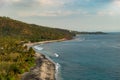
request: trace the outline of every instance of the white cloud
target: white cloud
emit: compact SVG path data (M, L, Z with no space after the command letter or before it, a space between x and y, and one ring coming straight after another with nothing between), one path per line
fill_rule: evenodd
M75 0L36 0L39 2L40 6L47 7L56 7L54 6L58 7L61 7L65 5L66 4L73 2Z
M39 2L41 6L56 6L63 5L63 2L56 0L38 0L38 2Z
M120 15L120 0L112 0L112 1L108 6L107 4L106 8L102 9L96 13L100 16L107 16L105 15L111 16L115 16Z
M2 7L6 5L11 5L11 4L20 2L22 0L0 0L0 6L2 6Z
M50 16L48 17L53 16L67 16L75 14L81 14L81 12L79 11L73 12L75 11L65 11L58 10L54 11L48 11L34 12L35 11L29 12L24 12L26 11L22 12L24 11L18 13L19 16L23 17L36 16Z
M22 0L11 0L11 2L20 2Z
M112 11L99 11L97 14L100 16L106 16L104 15L112 16L116 15L116 13Z
M119 7L120 7L120 0L114 0L113 2L114 6Z
M80 14L84 14L86 13L79 10L75 11L67 10L68 11L60 10L54 10L52 11L24 11L18 12L18 15L22 17L36 16L67 16Z
M77 1L75 0L29 0L31 1L27 0L29 1L19 0L0 0L0 4L4 4L5 6L2 8L6 8L4 7L8 8L10 7L14 10L16 10L14 14L15 14L22 17L37 16L67 16L75 14L79 14L80 12L81 11L77 11L77 9L73 11L74 10L68 9L68 6L74 3L74 1ZM25 8L29 8L28 9L24 9L24 6L27 7ZM30 4L29 7L28 7L27 3ZM16 6L19 5L19 6L20 7ZM20 9L17 9L18 7ZM21 5L23 5L23 6L20 6ZM66 7L67 5L67 9Z
M0 0L0 3L11 3L16 2L20 2L22 0Z

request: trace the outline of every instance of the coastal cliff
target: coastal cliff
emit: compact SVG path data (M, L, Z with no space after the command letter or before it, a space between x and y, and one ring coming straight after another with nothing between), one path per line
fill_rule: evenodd
M39 53L36 53L35 56L36 61L36 65L30 69L30 71L23 74L22 80L55 80L55 64L49 60L43 55Z

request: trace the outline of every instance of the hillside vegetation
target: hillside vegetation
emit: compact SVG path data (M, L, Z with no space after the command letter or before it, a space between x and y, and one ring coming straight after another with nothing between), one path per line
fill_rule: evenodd
M35 53L32 48L28 50L26 46L23 46L24 43L27 42L31 41L32 42L47 40L52 40L64 38L71 39L75 34L70 32L67 30L52 28L51 28L40 26L33 24L28 24L20 21L14 20L8 17L0 17L0 80L20 80L21 78L21 76L24 72L29 71L30 67L34 65L34 55Z
M52 28L51 28L40 26L33 24L29 24L19 21L11 19L8 17L0 17L0 37L8 36L22 39L23 40L28 39L26 40L34 41L49 40L59 39L64 38L69 38L67 39L73 38L71 37L75 34L73 34L67 30Z

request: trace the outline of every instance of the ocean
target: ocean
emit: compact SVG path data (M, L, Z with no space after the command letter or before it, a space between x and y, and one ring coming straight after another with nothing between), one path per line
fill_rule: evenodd
M57 80L120 80L120 33L108 33L110 34L98 35L78 35L74 38L76 39L61 42L57 42L44 44L37 45L38 48L41 48L35 51L39 52L45 54L45 55L50 57L56 64L57 62L57 69L58 71L57 76Z

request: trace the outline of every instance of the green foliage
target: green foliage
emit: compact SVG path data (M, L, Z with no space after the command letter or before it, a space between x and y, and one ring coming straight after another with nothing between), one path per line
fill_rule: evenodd
M71 37L75 34L73 33L72 33L67 30L60 29L54 28L50 28L46 27L33 24L29 24L19 21L11 19L7 17L0 17L0 36L11 36L16 38L20 38L22 40L29 40L33 42L45 40L52 40L64 38L69 38L67 39L73 38Z
M4 37L5 38L0 38L0 50L1 48L0 53L0 80L16 80L16 79L20 80L21 74L29 70L30 67L34 65L34 59L33 57L35 53L32 48L29 50L28 51L26 47L23 47L23 44L20 44L20 40L12 38Z
M31 66L35 65L35 63L34 56L35 52L31 47L28 51L26 46L23 46L23 44L29 41L33 42L47 40L52 40L64 38L70 39L71 38L75 35L74 34L66 30L61 29L51 28L40 26L33 24L29 24L19 21L11 19L7 17L0 17L0 80L20 80L22 74L30 69Z

